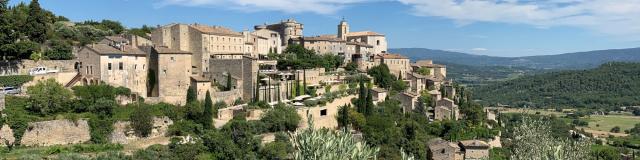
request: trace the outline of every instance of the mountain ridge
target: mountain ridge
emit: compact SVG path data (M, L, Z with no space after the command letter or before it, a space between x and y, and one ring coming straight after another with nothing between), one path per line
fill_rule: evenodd
M598 67L598 66L607 62L615 61L620 62L640 62L640 48L610 49L568 53L552 55L522 56L524 57L502 57L482 55L477 55L466 53L440 50L421 48L391 48L388 52L401 54L408 57L414 61L422 59L431 59L435 61L468 65L473 66L498 66L521 67L525 67L539 69L585 69Z

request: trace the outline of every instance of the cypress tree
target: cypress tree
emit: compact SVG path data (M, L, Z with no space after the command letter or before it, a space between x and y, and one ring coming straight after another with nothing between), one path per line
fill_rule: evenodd
M213 118L214 114L212 101L211 98L209 90L208 92L207 90L204 105L204 112L202 124L205 129L209 129L213 126L212 123Z
M346 129L348 127L349 123L349 111L350 105L345 105L340 107L338 117L338 125L343 128Z
M366 97L366 89L363 80L360 80L359 85L360 88L359 97L357 101L357 103L358 103L356 107L357 107L357 111L361 113L364 113L366 105L365 101Z
M47 28L47 24L45 15L41 8L39 3L38 0L32 0L30 4L29 5L29 14L27 18L26 31L29 37L32 41L40 43L44 43L46 40Z
M197 94L194 88L190 87L189 87L187 91L186 102L189 103L197 101Z
M373 112L374 104L372 98L372 94L371 90L370 92L371 88L369 84L369 91L367 92L365 112L365 115L369 115L368 116L372 114Z
M301 94L306 94L306 89L307 85L306 78L306 69L303 68L303 85L301 89Z
M254 98L254 102L258 102L259 100L259 94L260 96L259 92L260 94L259 89L260 89L259 86L260 86L259 81L259 70L258 73L256 75L256 81L255 86L256 84Z
M232 84L231 79L232 81L231 73L229 72L227 72L227 91L230 91L232 88Z

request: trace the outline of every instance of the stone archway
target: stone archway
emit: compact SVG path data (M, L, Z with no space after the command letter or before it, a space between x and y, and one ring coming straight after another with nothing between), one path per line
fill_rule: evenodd
M82 81L82 85L85 86L89 85L89 82L87 78L83 78Z

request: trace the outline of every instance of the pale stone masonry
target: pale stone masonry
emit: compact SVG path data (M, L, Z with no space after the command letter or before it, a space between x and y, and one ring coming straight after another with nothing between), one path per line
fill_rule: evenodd
M78 61L78 72L84 76L80 81L82 85L93 84L101 81L116 87L120 87L120 86L128 88L134 93L142 97L146 97L148 68L147 63L147 54L135 46L130 45L125 42L117 41L112 41L108 44L91 44L86 46L79 50L77 54Z
M428 142L428 146L431 157L430 158L434 160L463 160L464 158L460 148L456 143L454 143L438 138L437 138Z
M487 143L483 141L477 140L465 140L459 142L459 143L462 148L463 153L464 151L464 159L467 160L479 160L488 159L489 157L489 153L490 145Z
M189 52L166 48L164 47L150 47L146 49L150 52L149 70L155 75L156 81L155 85L151 87L150 93L150 97L159 97L161 101L179 105L183 105L187 102L185 98L188 89L191 83L190 77L192 76L191 57L191 53Z
M442 98L436 102L435 113L434 119L437 120L456 120L460 119L460 113L458 105L455 104L454 101L447 98Z
M286 20L282 20L281 22L273 24L267 24L260 26L255 26L261 28L265 28L276 32L279 33L283 47L284 49L288 45L290 40L304 36L303 35L304 24L300 23L293 19L288 19Z
M215 55L211 60L209 65L212 69L209 74L209 78L215 81L227 81L220 79L225 76L215 76L218 75L223 75L230 74L234 77L237 77L242 83L236 88L242 90L242 99L246 101L250 100L253 98L255 91L255 87L257 79L258 65L258 60L252 57L243 55Z
M405 78L407 73L411 72L410 62L409 58L406 57L399 54L379 54L374 57L374 61L375 65L383 64L387 65L391 73L397 77L395 78L401 78L399 77Z

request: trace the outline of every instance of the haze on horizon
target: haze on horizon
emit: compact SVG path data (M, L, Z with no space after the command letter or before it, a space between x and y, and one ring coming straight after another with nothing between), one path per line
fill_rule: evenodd
M336 34L336 26L343 16L349 22L353 30L371 30L386 34L390 48L426 48L493 56L510 57L557 54L573 52L596 50L640 47L640 0L592 0L588 1L574 0L542 0L538 1L518 0L91 0L68 0L62 1L42 0L42 7L75 21L110 19L119 21L129 27L139 27L145 24L152 26L173 23L197 23L226 26L238 31L252 29L254 25L265 23L277 22L283 19L294 18L305 25L304 31L305 37L323 34ZM12 0L10 4L15 4L29 0Z

